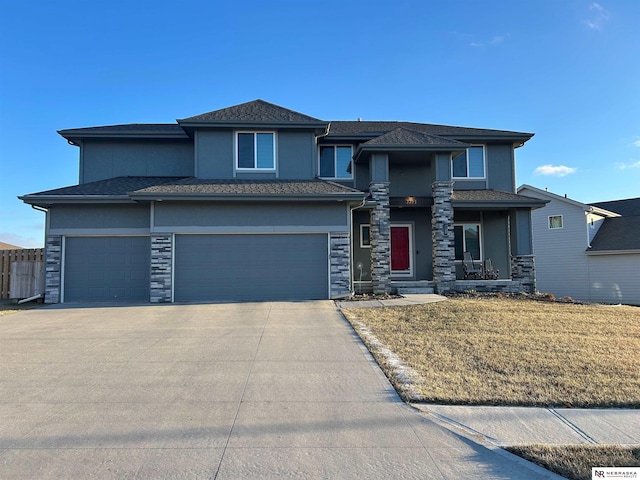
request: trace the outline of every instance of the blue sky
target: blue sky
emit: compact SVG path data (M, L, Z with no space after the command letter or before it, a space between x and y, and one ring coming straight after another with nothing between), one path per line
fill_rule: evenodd
M19 201L16 196L78 183L78 151L55 132L60 129L126 123L163 123L259 98L326 120L402 120L533 132L536 136L517 151L517 184L526 183L585 202L640 197L640 1L630 0L407 1L246 0L242 2L216 1L94 1L0 1L0 241L30 247L43 245L44 215Z

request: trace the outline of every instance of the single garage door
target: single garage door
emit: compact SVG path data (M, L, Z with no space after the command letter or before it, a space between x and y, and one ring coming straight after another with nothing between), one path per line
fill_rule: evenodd
M150 252L150 237L66 237L65 242L64 283L64 302L149 302Z
M175 301L238 301L324 299L328 298L328 236L324 234L236 234L232 235L175 235Z

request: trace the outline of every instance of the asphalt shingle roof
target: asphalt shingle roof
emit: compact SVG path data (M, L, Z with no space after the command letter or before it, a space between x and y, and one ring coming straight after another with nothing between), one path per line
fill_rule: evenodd
M500 130L463 127L421 123L412 122L390 121L331 121L328 136L342 136L346 135L353 136L363 135L368 136L379 136L397 129L402 128L427 134L442 136L460 136L471 137L475 136L479 137L488 136L514 136L530 137L534 134L528 133Z
M323 121L313 117L258 99L253 101L186 118L178 121L183 123L198 122L271 122L318 123Z
M452 194L452 201L475 202L497 202L530 203L534 202L540 204L540 206L544 205L545 201L540 199L503 191L497 190L454 190Z
M193 194L216 195L333 195L338 194L361 193L361 191L336 183L317 179L311 180L291 180L277 179L261 180L239 179L214 179L184 178L137 190L135 194Z
M388 145L407 146L454 146L458 145L464 148L467 144L435 135L408 129L404 127L399 127L385 134L379 136L362 144L364 146Z
M589 205L595 206L618 214L623 216L640 215L640 196L639 198L625 199L621 200L590 203Z
M364 192L336 183L317 179L309 180L283 180L279 179L261 180L230 179L226 180L202 179L191 177L118 177L109 179L30 194L21 198L37 203L39 199L58 197L72 200L75 196L84 198L93 196L100 197L117 196L190 195L227 195L231 196L246 195L289 196L312 196L356 194L364 196Z
M632 250L640 250L640 215L606 218L597 233L592 242L589 251Z

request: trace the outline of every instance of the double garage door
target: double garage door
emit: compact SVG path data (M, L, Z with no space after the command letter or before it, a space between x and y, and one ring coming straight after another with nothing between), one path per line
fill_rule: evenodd
M235 234L231 235L176 235L174 249L174 300L180 302L279 300L328 299L328 239L326 234ZM64 302L148 302L150 295L150 239L146 237L67 237L65 241Z

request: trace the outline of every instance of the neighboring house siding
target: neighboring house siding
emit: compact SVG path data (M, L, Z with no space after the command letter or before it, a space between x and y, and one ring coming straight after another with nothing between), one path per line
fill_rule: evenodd
M109 141L84 140L81 147L80 164L80 183L86 183L121 176L193 176L194 172L193 161L193 143L189 140L141 140L133 141L129 140Z
M303 231L332 231L336 229L346 230L348 225L348 209L345 204L307 203L274 203L260 204L241 202L210 203L200 202L177 203L173 202L161 202L155 204L154 228L159 231L166 227L176 228L182 231L224 232L225 230L234 232L245 231L284 231L290 227L292 231L298 230Z
M589 238L589 243L590 245L599 229L602 225L605 219L605 218L599 215L592 213L588 213L586 219Z
M49 209L49 229L51 233L85 233L107 229L116 230L144 229L148 233L150 221L149 205L132 204L123 205L56 205Z
M589 300L587 259L585 253L587 246L587 230L584 210L578 206L567 203L560 200L553 199L544 207L531 212L537 279L537 290L544 293L551 293L558 297L569 296L583 300ZM557 229L548 229L548 216L562 215L563 221L563 228ZM546 199L550 198L538 195L530 190L523 190L521 194Z
M589 272L590 296L590 301L609 303L620 303L640 305L640 253L622 254L592 255L587 256Z

